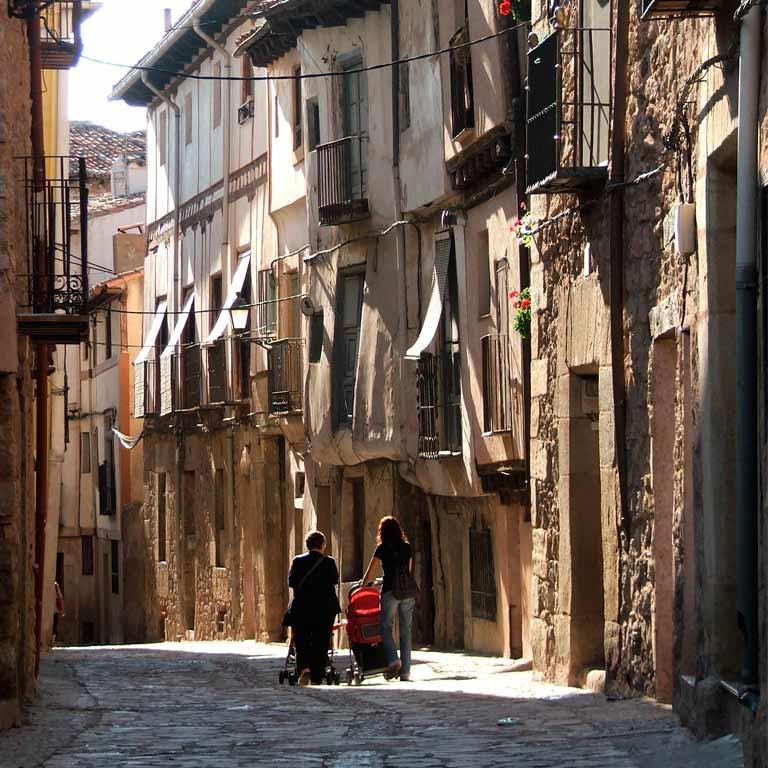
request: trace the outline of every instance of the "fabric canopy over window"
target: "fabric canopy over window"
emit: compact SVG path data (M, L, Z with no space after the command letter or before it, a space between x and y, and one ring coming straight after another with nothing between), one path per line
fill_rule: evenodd
M418 338L405 354L406 359L419 359L421 355L431 344L439 326L443 310L443 304L447 282L447 275L453 247L453 239L451 234L447 236L440 236L435 242L435 258L431 293L424 321Z
M212 344L220 338L228 327L230 323L230 310L236 299L238 293L242 290L248 271L250 264L250 253L245 253L239 260L229 288L228 293L220 314L214 326L204 344Z
M172 355L181 338L195 299L195 294L193 291L187 299L183 307L180 315L177 321L167 345L161 354L161 358L165 358Z
M145 339L144 345L135 360L133 364L138 365L146 361L155 345L156 340L161 328L166 315L167 307L167 302L163 301L158 305L148 333Z

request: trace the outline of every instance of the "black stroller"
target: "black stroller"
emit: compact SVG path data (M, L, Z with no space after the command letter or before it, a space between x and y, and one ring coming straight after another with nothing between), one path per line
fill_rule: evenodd
M281 685L287 682L291 686L295 686L298 682L298 674L295 642L291 633L289 645L284 667L279 673L279 682ZM341 675L336 671L334 659L334 649L333 634L343 626L345 622L340 622L333 625L331 632L331 639L328 650L326 668L324 678L327 685L339 685L341 681Z

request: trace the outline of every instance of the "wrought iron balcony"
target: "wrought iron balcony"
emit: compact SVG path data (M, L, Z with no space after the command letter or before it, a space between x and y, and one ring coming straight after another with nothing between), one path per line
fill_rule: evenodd
M422 458L436 459L444 455L453 455L462 453L462 425L460 371L460 359L458 353L439 356L424 353L417 364L417 403L419 423L418 452Z
M572 192L606 181L610 130L611 100L611 29L573 28L558 30L528 52L527 174L529 194L542 193Z
M302 412L303 374L303 339L286 339L272 343L269 353L269 391L270 413L276 415Z
M484 432L506 432L512 430L512 400L509 339L507 335L493 334L482 337L483 407L483 416Z
M714 16L723 6L721 0L641 0L641 19L645 21L663 19L669 19Z
M42 158L22 157L25 197L26 229L27 303L18 319L19 332L33 337L38 342L78 343L88 335L88 197L84 158L48 157ZM74 254L72 237L73 221L79 217L80 243L79 255ZM70 164L76 164L77 173L70 173Z
M318 204L320 224L324 226L337 225L367 218L369 214L369 206L367 198L367 136L358 135L344 138L316 146L316 154L318 169Z
M81 27L82 15L82 0L8 0L8 11L10 16L27 19L39 14L41 26L41 62L44 69L60 70L75 67L82 51Z

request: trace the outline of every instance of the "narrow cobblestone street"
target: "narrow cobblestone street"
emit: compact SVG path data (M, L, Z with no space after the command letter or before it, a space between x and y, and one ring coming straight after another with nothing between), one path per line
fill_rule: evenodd
M85 649L58 649L44 659L42 675L43 699L31 709L26 726L0 735L1 768L50 768L148 766L314 766L326 768L414 768L510 766L523 767L575 766L736 768L742 766L740 745L732 738L706 744L694 743L668 707L640 700L608 701L603 696L532 682L531 673L510 671L509 661L458 654L418 653L412 683L384 683L381 678L368 680L360 687L292 689L277 682L284 648L246 643L173 644ZM513 717L509 726L499 727L498 720Z

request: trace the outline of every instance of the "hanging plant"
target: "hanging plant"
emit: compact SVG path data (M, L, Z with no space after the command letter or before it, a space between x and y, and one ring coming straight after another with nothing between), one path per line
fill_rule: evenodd
M510 228L520 245L530 249L533 243L534 234L539 223L538 219L532 212L527 212L525 203L521 203L520 208L521 214Z
M531 17L531 4L530 0L502 0L498 5L499 14L503 16L512 16L513 20L517 22L528 21Z
M531 317L531 309L530 288L526 287L521 291L514 290L510 292L509 297L513 304L515 311L513 322L513 329L518 332L523 339L528 339L530 335Z

